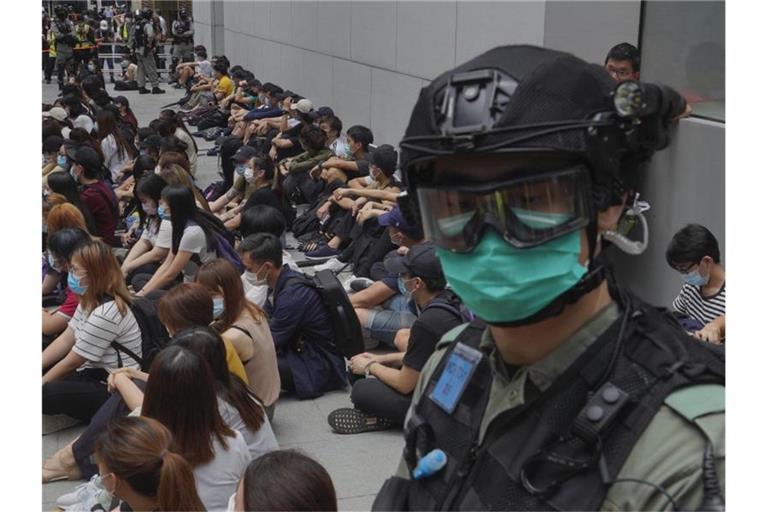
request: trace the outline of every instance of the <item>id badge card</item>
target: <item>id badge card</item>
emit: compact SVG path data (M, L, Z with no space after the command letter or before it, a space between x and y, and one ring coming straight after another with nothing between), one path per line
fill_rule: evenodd
M436 385L429 396L432 401L449 414L453 413L460 399L482 358L482 353L462 343L457 343L441 373Z

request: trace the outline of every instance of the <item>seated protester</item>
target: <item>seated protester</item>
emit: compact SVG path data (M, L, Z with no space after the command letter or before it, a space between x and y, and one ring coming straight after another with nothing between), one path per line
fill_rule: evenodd
M62 165L61 166L59 160L60 154L60 150L63 144L63 139L59 136L53 135L46 138L43 143L43 155L42 176L44 177L53 172L62 172L65 170ZM61 165L66 163L65 161L61 161Z
M251 458L248 447L241 433L227 426L219 412L215 381L211 370L204 358L184 348L172 344L157 355L151 366L141 409L141 415L158 420L172 432L177 450L193 468L196 490L206 510L224 510Z
M242 221L240 227L240 231L242 238L261 233L271 234L283 241L286 229L286 218L280 210L271 206L263 205L255 205L245 210L242 214ZM259 280L255 274L246 270L241 276L246 299L261 307L265 304L268 292L268 284L263 279ZM283 263L296 272L302 272L290 253L283 248Z
M277 167L284 178L283 185L283 195L286 202L294 199L298 202L313 202L320 191L316 182L309 177L309 170L331 157L332 151L326 147L326 134L318 127L313 125L304 128L300 135L299 140L301 146L305 151L295 157L283 159Z
M170 185L178 185L186 187L192 192L196 206L206 212L210 212L210 206L200 190L195 186L190 175L184 168L181 163L175 163L179 161L176 156L184 158L183 154L172 152L167 152L162 155L159 163L155 168L155 173L160 176Z
M163 189L157 213L161 220L171 220L171 248L159 269L144 283L136 282L140 287L136 295L143 296L155 290L169 289L182 272L185 283L193 281L199 265L217 258L214 231L222 228L215 218L196 207L193 193L184 185L169 185ZM134 281L140 281L140 276L135 276Z
M356 213L369 199L382 199L394 197L395 202L402 186L394 176L397 164L397 153L391 145L383 145L373 151L370 167L371 180L365 189L354 189L360 197L354 200L347 196L341 191L353 189L336 189L330 199L318 209L317 215L325 232L334 234L333 238L325 245L321 244L315 249L306 251L306 258L311 259L323 259L339 255L342 244L348 240L354 226Z
M138 90L138 84L137 79L138 65L131 61L129 57L125 56L120 63L122 73L120 77L116 82L114 87L116 91L123 91Z
M190 79L196 76L200 76L211 77L213 73L213 69L207 57L207 52L204 46L199 45L194 48L195 60L192 62L182 62L177 65L176 70L178 77L178 84L182 87L188 87Z
M341 135L343 126L341 120L331 113L331 117L326 121L319 123L320 128L326 133L326 145L336 157L343 158L347 156L349 148L346 141L346 136ZM329 108L327 107L321 107L318 111L319 113L322 108Z
M156 163L160 157L160 150L162 141L162 137L153 132L147 135L142 140L141 135L141 131L149 128L141 128L138 138L140 139L137 145L139 149L140 155L146 155L152 158Z
M365 337L404 350L402 345L398 347L396 341L397 331L411 327L416 318L405 297L400 291L398 275L387 272L382 262L372 265L370 274L373 281L368 287L349 296L351 304L355 309ZM389 234L387 235L393 244L400 248L390 253L390 257L402 256L423 242L424 235L418 226L409 225L404 218L398 206L389 213L378 217L378 223L388 228Z
M96 445L96 454L102 486L106 489L114 489L110 492L134 510L175 511L205 511L204 506L196 490L192 467L180 454L176 453L172 434L161 422L145 417L126 417L112 423Z
M109 110L103 110L98 113L96 118L98 126L98 136L100 140L100 145L105 159L104 163L111 174L112 182L116 184L121 182L124 177L121 173L123 167L137 156L134 147L117 126L117 120L113 112Z
M95 223L96 230L95 234L108 244L114 247L120 247L121 243L115 232L119 218L117 199L112 189L102 178L106 172L96 152L88 147L83 146L67 150L67 156L72 162L70 173L81 186L81 198L93 216Z
M203 286L196 283L182 283L172 288L159 299L157 306L159 319L172 337L181 331L195 327L207 327L214 321L213 310L213 302L210 292ZM234 347L229 341L224 340L227 365L230 371L248 384L247 375Z
M80 127L74 127L69 133L69 139L64 139L64 144L65 152L70 150L72 147L87 146L92 148L97 154L101 163L104 164L104 155L100 143L91 133ZM109 174L105 172L105 180Z
M282 88L270 82L262 84L260 98L260 104L252 110L244 115L241 120L237 122L233 128L232 136L242 138L244 143L247 143L251 133L246 134L246 130L251 122L262 119L271 118L283 115L283 111L280 105L280 100L277 95L284 92Z
M97 235L97 224L91 211L78 190L78 185L75 179L68 173L53 173L47 176L45 180L45 187L53 193L60 194L65 197L68 203L79 211L83 218L87 231L93 235ZM71 169L71 165L67 164L67 168Z
M121 270L128 283L132 283L133 277L142 274L153 274L159 269L162 262L166 257L171 246L171 221L160 219L157 213L162 191L168 184L158 175L152 174L141 179L134 190L136 200L139 205L139 228L141 236L128 253L122 263ZM140 285L133 289L140 289Z
M67 95L62 98L62 106L66 111L73 128L83 128L88 134L92 133L94 126L93 119L89 116L87 108L83 104L80 97L73 95ZM62 135L66 138L70 138L69 130L63 130Z
M120 118L122 122L130 127L133 134L136 135L139 128L137 119L130 107L129 102L125 96L116 96L113 100L118 109Z
M720 262L720 253L718 241L708 229L698 224L688 224L674 235L666 251L666 258L669 266L682 274L683 288L673 302L672 307L677 312L696 322L695 328L689 328L694 336L704 341L718 344L723 342L725 337L725 311L726 307L725 284L725 271Z
M150 156L146 154L140 154L137 158L127 163L123 168L121 174L127 176L121 184L113 190L120 201L130 201L135 199L135 186L141 179L148 175L153 174L156 166L156 161Z
M258 104L261 90L261 82L257 79L251 78L246 80L241 81L230 106L231 111L230 120L230 126L239 121Z
M278 163L287 158L295 157L304 151L300 143L300 137L303 131L313 125L313 120L309 113L312 107L311 101L307 99L301 99L292 104L292 98L287 91L278 97L284 98L282 103L283 113L280 118L260 120L262 130L256 130L256 134L265 134L271 128L277 128L280 132L270 140L271 147L268 153L273 162Z
M230 95L234 93L235 86L229 75L227 63L221 62L217 62L213 67L213 77L217 82L214 90L214 94L216 101L220 101Z
M241 223L241 213L252 197L256 195L252 204L264 204L278 208L279 204L271 188L274 171L272 164L268 159L261 155L251 146L242 145L231 159L236 162L235 169L235 178L232 188L210 205L211 209L224 223L228 230L237 229Z
M332 479L326 470L315 460L296 450L278 450L262 456L249 464L237 488L237 492L230 498L228 509L237 512L260 511L337 511L338 504Z
M60 276L65 275L69 270L69 260L76 249L90 241L91 237L86 231L76 228L65 228L57 231L50 235L48 240L47 257L49 267ZM60 335L67 327L75 312L79 303L79 296L66 286L64 303L52 312L42 309L42 335L47 338Z
M49 136L54 135L64 138L66 137L62 133L62 128L67 128L71 130L72 126L71 122L68 118L68 112L61 106L53 106L46 111L45 107L42 113L43 121L43 141Z
M267 316L261 308L246 299L240 277L233 265L224 259L217 259L203 265L197 273L196 282L206 287L213 296L214 329L221 334L222 338L230 342L244 366L248 379L248 387L259 398L266 409L268 417L272 419L275 404L280 394L280 377L278 371L275 347L269 327Z
M347 130L347 138L348 154L346 158L334 157L327 160L313 170L313 177L322 179L327 183L338 181L346 183L349 179L368 175L372 155L369 151L369 145L373 143L373 135L369 128L355 124Z
M244 239L239 246L246 269L255 274L257 280L266 280L271 291L264 308L270 316L270 328L277 352L280 377L283 388L295 394L300 398L311 398L319 396L327 391L346 387L346 371L344 357L335 345L332 324L319 292L313 287L308 285L302 275L290 269L282 260L282 247L278 238L269 234L257 234Z
M161 137L174 136L186 145L185 153L190 164L190 174L194 178L197 168L197 157L198 147L195 140L191 135L179 113L169 109L165 109L160 112L160 119L166 122L158 125L158 132Z
M405 257L391 258L384 263L390 272L399 275L399 286L407 301L415 305L418 316L410 329L398 333L399 340L407 340L405 346L397 346L398 352L393 354L376 355L365 353L352 357L349 370L358 375L372 376L377 378L359 380L353 386L351 398L355 408L344 408L333 411L328 418L329 424L336 432L350 434L387 428L392 424L403 425L420 372L444 334L465 322L460 309L460 300L450 291L446 290L446 280L432 244L423 244L414 247Z
M46 205L51 199L57 201L44 216L45 227L47 234L44 230L44 240L46 248L52 236L62 229L80 229L88 233L85 221L80 211L73 205L64 201L64 197L58 194L50 194L42 204ZM51 267L47 254L43 254L43 273L42 294L44 298L60 289L63 294L66 283L66 275ZM60 294L51 304L60 304L65 298Z
M109 396L105 382L109 372L119 367L121 359L123 367L138 367L138 362L129 357L121 357L111 344L116 342L140 356L142 348L141 332L130 307L131 297L124 283L117 261L109 247L101 242L93 241L79 247L72 255L69 267L68 287L80 297L78 306L68 326L60 336L43 351L43 369L47 370L43 377L43 414L66 414L82 421L88 421Z

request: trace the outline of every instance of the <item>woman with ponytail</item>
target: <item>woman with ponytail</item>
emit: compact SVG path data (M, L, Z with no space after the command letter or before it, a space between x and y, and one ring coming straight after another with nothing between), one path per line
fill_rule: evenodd
M133 511L202 511L206 509L197 493L192 467L183 457L173 451L173 438L171 432L157 420L144 417L126 417L112 423L97 444L95 452L101 478L101 485L110 493L127 503Z

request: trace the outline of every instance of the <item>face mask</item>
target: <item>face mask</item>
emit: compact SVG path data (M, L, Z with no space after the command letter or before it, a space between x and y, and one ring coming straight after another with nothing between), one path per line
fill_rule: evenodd
M244 274L247 282L253 286L262 286L266 285L266 279L258 279L257 273L248 271L247 270Z
M88 287L81 285L81 278L77 277L71 272L68 275L68 280L67 284L71 291L76 294L81 296L84 295Z
M77 183L78 179L74 165L71 168L70 166L69 173L70 175Z
M353 157L353 153L350 147L348 146L347 146L344 151L345 153L345 158L349 160L351 160Z
M146 203L142 202L141 205L143 211L148 215L153 216L151 215L155 215L158 213L158 209L154 207L149 203Z
M96 66L92 64L88 64L88 70L91 72L95 72L96 70Z
M250 168L246 168L243 175L246 182L251 183L255 181L254 171Z
M161 168L159 164L157 165L156 165L154 169L154 173L158 175L161 173Z
M406 286L405 281L402 277L398 277L398 289L400 293L404 296L407 302L411 301L413 297L413 291L409 291Z
M58 272L62 271L61 270L60 268L56 266L55 261L50 251L47 255L47 259L49 267L54 270Z
M64 155L58 155L57 158L57 164L58 166L64 168L62 169L67 169L68 165L68 158Z
M143 149L140 149L139 154L140 155L148 155L147 150Z
M244 164L237 164L235 167L235 172L239 175L243 176L246 170L246 165Z
M213 297L213 314L214 318L218 318L224 311L224 301L223 297Z
M709 276L703 276L699 274L697 270L694 270L682 276L683 281L688 284L696 287L700 287L706 285L709 280Z
M506 242L493 230L488 230L481 241L471 253L455 253L439 248L435 250L441 262L447 281L468 307L482 319L492 323L511 322L526 318L540 311L557 297L577 283L588 270L577 261L581 250L581 235L578 230L541 245L526 249L517 249Z
M162 220L171 220L170 216L167 212L165 207L163 205L159 205L157 209L157 216Z

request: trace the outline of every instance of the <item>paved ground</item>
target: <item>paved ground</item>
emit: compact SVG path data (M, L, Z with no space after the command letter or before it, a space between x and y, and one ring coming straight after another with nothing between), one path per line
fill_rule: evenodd
M341 436L332 432L326 421L327 414L336 408L350 406L348 391L338 391L314 400L299 401L292 398L280 398L272 425L281 448L300 448L320 462L329 472L335 485L340 510L369 510L375 496L383 481L394 472L403 446L401 431L376 432L352 436ZM121 94L127 97L142 127L156 117L161 107L180 98L182 93L168 86L162 86L168 92L163 95L140 95L136 92L124 92L114 93L108 83L108 92L114 95ZM71 441L83 430L85 426L78 426L43 437L42 458L46 458ZM55 499L81 482L64 481L42 485L42 510L56 510ZM217 157L199 156L197 183L203 190L210 182L218 180ZM57 86L43 84L43 101L52 102L57 96ZM201 152L213 144L197 139Z

